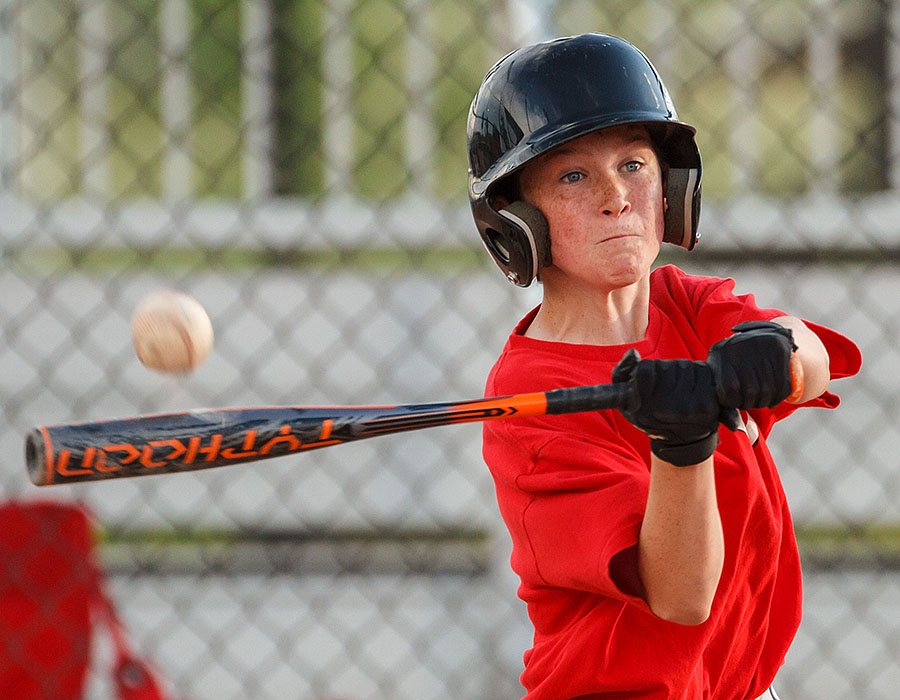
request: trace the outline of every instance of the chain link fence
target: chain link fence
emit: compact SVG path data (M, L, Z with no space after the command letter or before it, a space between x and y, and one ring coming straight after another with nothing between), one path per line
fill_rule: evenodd
M703 239L695 252L668 251L664 258L692 272L734 277L761 302L832 326L859 342L867 363L861 376L838 387L843 408L794 416L773 440L806 561L805 619L779 681L785 699L888 700L900 689L900 429L896 420L900 371L900 3L874 0L503 0L78 0L0 0L0 383L3 393L0 487L7 500L45 498L85 504L103 525L100 552L110 589L137 647L154 658L174 696L207 699L490 700L521 697L518 678L530 631L508 564L508 544L480 452L480 428L464 425L359 443L265 463L182 475L36 490L26 481L22 436L33 425L204 407L405 403L475 398L511 327L540 297L507 284L480 248L465 198L465 121L468 104L488 67L514 46L554 36L598 30L622 35L642 47L661 70L683 120L696 126L704 163ZM206 305L217 333L214 354L194 374L176 379L140 366L131 347L129 316L144 293L161 286L183 289ZM90 675L88 698L111 698L110 680L100 670ZM111 646L101 637L93 649L101 663Z

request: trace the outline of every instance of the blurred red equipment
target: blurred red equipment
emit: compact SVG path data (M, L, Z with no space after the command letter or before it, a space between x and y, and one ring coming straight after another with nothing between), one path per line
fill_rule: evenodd
M90 668L93 635L99 624L105 625L113 641L115 659L111 673L118 700L165 700L161 682L148 663L133 654L126 632L104 587L103 573L97 560L94 546L95 536L90 515L83 507L54 501L25 501L0 503L0 697L4 700L79 700L83 698Z

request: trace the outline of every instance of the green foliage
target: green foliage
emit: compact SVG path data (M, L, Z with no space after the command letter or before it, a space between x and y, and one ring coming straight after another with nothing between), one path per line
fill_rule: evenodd
M887 187L887 6L878 0L838 3L826 17L802 0L736 5L728 0L680 0L666 4L644 0L572 0L553 5L553 32L560 35L595 30L619 34L639 45L661 70L683 120L696 126L705 166L704 193L708 200L731 198L749 189L775 196L803 195L814 182L827 177L845 192L873 192ZM384 202L412 191L451 200L465 197L465 123L468 106L487 68L510 48L511 5L479 1L353 0L343 17L321 0L275 0L270 4L273 114L271 164L276 196L315 198L346 194ZM191 167L190 197L245 198L247 123L245 5L231 0L189 0L189 44L186 53L191 98L185 134L166 133L164 91L171 66L164 65L161 0L123 0L94 7L33 0L19 10L18 188L28 199L46 202L76 196L115 200L163 196L171 155L183 154ZM339 119L350 125L343 136L351 161L344 166L348 192L333 192L326 180L325 132ZM819 21L837 38L836 74L817 87L811 45ZM339 41L349 46L349 84L326 57ZM336 114L325 96L328 83L346 91L344 113ZM816 154L834 150L833 172L817 173ZM430 124L424 131L415 131L414 112ZM820 133L833 133L830 144L819 145ZM815 120L827 124L824 132L816 131Z
M322 84L322 53L325 41L323 37L322 3L315 0L278 0L274 5L274 25L273 48L275 89L274 94L276 127L274 159L276 192L281 195L317 196L324 192L322 147L322 134L324 107Z
M241 66L242 46L240 28L240 4L229 0L192 0L193 22L189 59L194 95L193 106L193 120L190 143L191 158L194 165L194 189L199 195L223 197L239 197L242 192L240 155L242 143Z
M111 135L111 150L109 154L109 179L112 189L109 195L114 199L133 197L155 197L161 195L162 175L161 158L165 145L165 137L160 116L160 44L159 27L155 0L131 0L126 3L109 4L109 39L112 49L109 54L108 106L109 116L107 127Z

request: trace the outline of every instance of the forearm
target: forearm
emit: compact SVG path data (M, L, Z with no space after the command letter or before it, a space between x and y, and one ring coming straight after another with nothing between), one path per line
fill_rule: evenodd
M712 456L693 467L676 467L660 460L654 455L651 462L651 475L647 505L639 537L638 564L647 602L654 614L669 621L689 625L700 624L707 619L721 574L724 556L723 532L717 506Z
M818 397L827 390L830 380L830 363L828 353L824 345L817 335L806 326L801 319L791 316L785 316L773 319L772 321L792 330L794 342L798 349L794 352L799 360L803 370L804 388L803 395L793 403L803 403Z

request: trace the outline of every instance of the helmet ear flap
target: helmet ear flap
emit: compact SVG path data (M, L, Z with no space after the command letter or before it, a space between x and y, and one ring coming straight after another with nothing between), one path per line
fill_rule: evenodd
M518 244L513 246L521 252L522 263L517 270L513 270L507 273L507 278L518 286L527 287L538 275L541 269L551 264L552 260L548 221L537 207L519 199L499 210L498 214L505 220L505 227Z
M678 168L668 167L666 175L665 194L667 205L664 217L664 241L691 250L700 236L697 231L700 209L701 190L700 185L700 172L698 168Z

